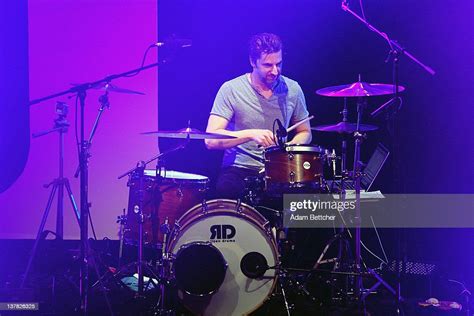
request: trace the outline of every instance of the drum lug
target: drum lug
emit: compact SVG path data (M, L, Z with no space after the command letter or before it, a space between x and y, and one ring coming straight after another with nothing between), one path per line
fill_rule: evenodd
M267 236L273 239L274 237L272 230L271 226L270 228L269 225L271 223L267 222L264 224L265 230L265 232Z
M174 224L174 226L171 230L171 231L169 235L170 237L175 235L179 233L180 231L181 226L177 220Z
M295 175L296 175L294 171L291 171L289 175L289 178L290 184L294 184L295 182Z
M201 204L202 212L204 214L206 214L208 211L208 206L206 200L203 200Z
M237 201L236 205L235 210L238 214L242 214L242 210L241 205L242 201L239 199L237 199Z
M291 162L294 158L294 154L293 153L289 153L288 156L288 158Z

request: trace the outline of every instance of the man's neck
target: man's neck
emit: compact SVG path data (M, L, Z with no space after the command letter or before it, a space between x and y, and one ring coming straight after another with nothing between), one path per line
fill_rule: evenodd
M256 88L261 91L268 91L273 90L274 86L274 84L270 86L266 83L260 80L260 79L258 76L257 77L253 71L251 74L250 72L250 80L252 85Z

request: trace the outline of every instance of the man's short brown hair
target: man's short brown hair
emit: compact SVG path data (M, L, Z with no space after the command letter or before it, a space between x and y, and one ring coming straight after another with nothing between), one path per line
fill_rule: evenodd
M282 42L279 36L275 34L269 33L260 33L252 36L249 41L249 56L251 61L255 63L257 59L259 59L262 54L266 54L275 53L282 50Z

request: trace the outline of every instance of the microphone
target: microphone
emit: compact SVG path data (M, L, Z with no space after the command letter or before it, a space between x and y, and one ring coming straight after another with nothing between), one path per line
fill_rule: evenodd
M192 40L188 39L175 38L171 38L161 42L157 42L151 46L162 47L181 48L185 48L193 46L192 45Z
M240 266L242 273L249 278L253 279L257 279L262 277L269 268L266 258L260 253L256 252L249 252L241 259Z
M288 134L287 130L283 125L281 121L277 118L276 121L278 125L278 136L281 137L286 137Z

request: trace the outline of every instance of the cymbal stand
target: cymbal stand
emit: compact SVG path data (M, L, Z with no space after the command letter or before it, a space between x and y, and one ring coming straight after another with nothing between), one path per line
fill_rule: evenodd
M87 158L91 158L90 150L92 143L93 138L97 130L100 120L105 108L110 109L110 103L108 97L108 92L109 82L107 82L106 89L105 93L99 97L99 101L100 105L98 114L96 118L88 139L83 145L87 148L86 151ZM97 240L97 238L91 216L90 212L88 212L89 221L94 238ZM80 167L80 162L73 177L78 178L81 170Z
M56 235L56 240L63 240L63 225L64 195L64 189L65 187L78 224L80 220L80 216L69 182L68 178L64 177L64 134L67 132L70 125L66 118L68 113L68 107L66 103L61 102L57 102L56 109L58 116L54 121L54 128L41 132L35 133L31 136L35 138L43 136L53 132L59 132L59 176L48 184L44 185L45 189L52 185L50 194L35 241L20 287L24 288L29 275L33 260L36 256L38 245L44 230L45 225L56 193L57 191L57 205L56 228L55 237Z
M353 175L355 182L355 191L356 199L355 216L354 218L356 226L355 231L355 273L361 273L361 207L360 202L361 182L360 184L361 176L361 169L360 152L362 139L365 138L365 134L360 133L360 125L362 117L363 108L367 105L366 99L362 98L358 98L357 103L357 126L355 134L354 132L355 143L353 169ZM362 279L359 275L355 277L355 294L358 299L360 296L362 285ZM360 74L359 76L359 82L360 80Z
M333 271L337 270L341 264L343 248L350 252L349 243L348 238L344 235L345 227L346 226L342 225L339 228L339 232L337 233L326 243L325 247L313 267L313 269L317 269L319 265L329 263L334 263ZM342 140L341 143L341 164L340 168L341 172L340 181L340 189L339 194L341 195L341 199L344 200L345 198L345 182L349 176L349 172L347 169L347 141L345 134L341 133ZM333 243L339 241L338 251L338 255L336 258L324 259L325 255L329 250ZM347 97L345 97L344 100L343 110L339 113L342 114L342 122L348 122L348 116ZM335 154L331 154L331 161L332 159L334 164L337 156L335 158ZM349 230L347 230L348 237L352 238ZM334 173L334 180L332 185L333 187L336 179L336 177ZM331 193L333 188L331 187ZM352 256L351 252L349 255Z
M399 293L400 292L394 290L377 272L372 269L365 267L368 273L372 275L377 281L377 283L367 290L363 290L362 277L361 232L361 224L362 220L361 215L361 200L360 196L361 190L361 178L362 174L361 169L362 163L360 160L360 152L362 140L367 136L360 132L360 125L361 123L363 110L367 104L366 98L359 97L357 101L357 126L355 134L354 132L355 144L354 155L353 176L355 183L355 191L356 199L355 216L353 219L355 223L355 273L356 273L354 287L355 296L361 303L365 302L365 298L375 289L382 285L394 295L396 295L398 305L404 300ZM401 308L397 305L397 312L401 313Z

